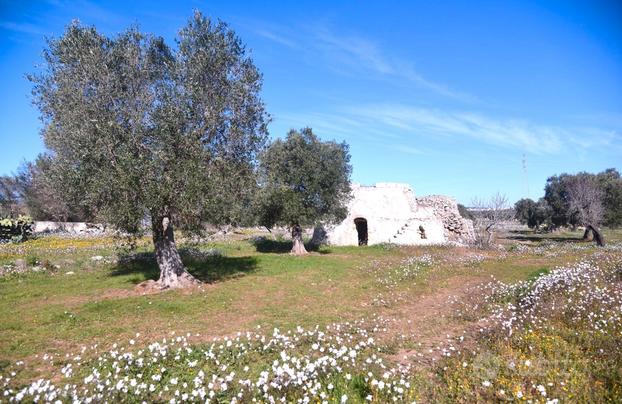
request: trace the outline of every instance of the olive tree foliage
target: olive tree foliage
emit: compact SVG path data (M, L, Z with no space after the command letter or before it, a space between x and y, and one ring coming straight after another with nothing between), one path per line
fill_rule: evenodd
M174 47L168 46L162 38L140 32L134 27L112 38L74 21L60 38L49 40L45 50L43 71L31 76L35 104L39 107L44 125L43 137L52 159L50 171L57 186L67 190L84 205L92 207L103 220L130 233L138 233L145 218L150 220L160 276L158 283L161 287L182 287L197 281L184 268L174 241L173 226L198 231L205 220L215 224L241 221L251 201L253 178L257 155L265 145L269 118L259 95L263 80L241 41L225 23L211 20L197 12L179 32Z
M605 209L603 224L610 227L617 227L622 226L622 177L616 169L611 168L597 174L596 175L596 179L603 194L603 205Z
M578 224L577 218L570 209L568 197L568 183L572 180L572 175L564 173L560 175L555 175L548 178L545 187L545 193L544 198L552 210L551 219L553 226L558 227L570 225L575 229Z
M80 200L72 197L76 196L66 192L61 188L55 187L55 181L50 177L51 173L50 169L52 162L51 156L41 153L34 161L25 163L21 165L15 178L17 184L20 197L28 214L35 220L68 221L92 221L94 217L93 212L88 206L80 205Z
M544 224L547 229L551 225L552 210L548 203L544 198L540 198L537 202L527 197L516 202L514 206L515 217L520 223L525 224L530 228L535 229L540 229Z
M486 199L477 198L472 201L471 213L474 217L475 245L481 248L488 248L492 245L495 235L500 228L503 222L510 220L514 217L514 212L508 202L507 196L501 193L497 193Z
M570 198L569 191L572 186L576 187L575 181L581 178L585 181L592 182L599 189L602 194L601 200L603 211L602 224L611 227L617 227L622 225L622 179L619 172L615 169L608 169L604 171L596 174L582 172L575 174L568 174L564 173L558 176L553 176L547 179L544 198L552 209L551 221L554 226L559 227L569 225L575 228L580 225L581 219L578 215L578 210L574 207L570 207Z
M20 198L19 187L15 177L10 175L0 176L0 218L14 218L24 213L24 207Z
M89 221L93 218L91 210L87 207L74 203L65 196L62 188L56 187L50 176L51 157L46 154L40 154L34 161L21 163L16 174L0 176L0 217L9 217L13 218L23 215L29 216L35 220L70 221Z
M350 180L351 170L349 148L347 144L330 141L323 142L316 137L311 128L304 128L299 131L291 130L284 140L276 139L261 156L260 173L260 191L257 205L258 215L260 224L269 228L278 225L289 226L293 241L292 254L307 254L302 238L302 227L323 223L332 223L343 220L347 214L347 203L351 193Z

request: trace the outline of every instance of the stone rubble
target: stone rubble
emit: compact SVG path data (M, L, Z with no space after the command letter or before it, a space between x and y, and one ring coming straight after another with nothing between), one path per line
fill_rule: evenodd
M423 206L432 207L435 215L440 218L444 226L445 234L449 241L453 241L461 243L468 243L474 239L474 229L472 221L461 216L458 210L457 202L452 198L440 195L431 195L418 198L416 200L418 206Z

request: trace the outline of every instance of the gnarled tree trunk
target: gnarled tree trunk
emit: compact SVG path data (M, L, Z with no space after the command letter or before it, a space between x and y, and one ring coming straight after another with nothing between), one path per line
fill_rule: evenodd
M292 249L290 253L293 255L302 255L309 254L305 248L304 243L302 237L303 230L299 224L292 225L291 235L292 233L293 244Z
M599 246L603 246L605 245L605 241L603 236L597 228L591 225L587 225L583 236L583 240L590 241L593 239L597 244ZM591 233L592 237L589 237Z
M162 289L173 288L181 288L200 283L201 282L196 279L185 269L177 249L174 239L173 227L169 216L152 216L152 232L156 258L160 271L160 277L157 283Z

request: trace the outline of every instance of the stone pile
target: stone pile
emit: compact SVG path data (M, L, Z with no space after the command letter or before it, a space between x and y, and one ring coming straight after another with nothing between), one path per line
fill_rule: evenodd
M442 221L446 236L449 241L455 241L463 243L471 243L474 239L474 230L472 221L468 219L464 218L460 215L456 201L452 198L440 195L424 196L416 199L418 205L422 207L429 207L433 209L434 215Z
M104 224L80 222L63 222L41 221L35 221L34 224L33 233L41 235L44 234L49 234L73 236L100 236L108 233L109 231Z

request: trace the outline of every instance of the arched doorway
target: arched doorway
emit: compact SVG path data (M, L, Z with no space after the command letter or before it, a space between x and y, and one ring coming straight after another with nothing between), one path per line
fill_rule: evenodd
M367 220L364 218L355 218L354 221L358 235L358 245L360 246L367 245L368 243L368 229Z

